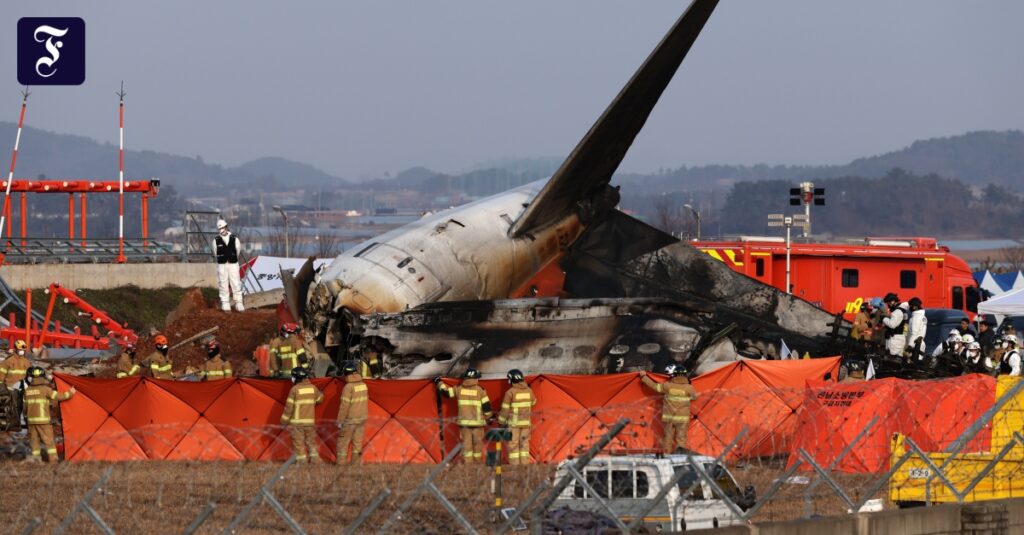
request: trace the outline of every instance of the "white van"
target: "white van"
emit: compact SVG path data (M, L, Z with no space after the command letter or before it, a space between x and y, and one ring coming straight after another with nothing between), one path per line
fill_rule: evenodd
M724 501L714 494L711 485L701 479L685 455L675 454L666 456L644 455L605 456L595 458L583 470L583 475L590 486L620 519L627 524L644 509L678 471L685 472L676 486L667 493L666 498L644 517L643 525L659 531L678 531L722 527L743 523ZM730 499L742 509L750 508L755 501L752 487L743 493L727 469L713 458L701 455L693 455L693 459ZM589 511L604 515L609 514L592 495L574 478L559 496L554 506ZM556 473L556 480L566 475L573 459L561 462ZM695 482L700 482L688 496L680 496Z

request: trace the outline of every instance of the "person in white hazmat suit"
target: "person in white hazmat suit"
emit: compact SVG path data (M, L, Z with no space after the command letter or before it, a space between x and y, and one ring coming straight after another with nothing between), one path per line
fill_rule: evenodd
M236 235L230 232L226 221L218 218L217 223L218 236L214 240L215 251L218 273L218 286L222 311L230 311L232 300L236 310L240 312L244 311L239 264L239 252L242 246Z
M890 293L885 296L884 301L888 309L888 314L882 321L885 331L885 346L890 355L898 357L903 357L907 342L907 327L909 312L909 305L905 303L900 304L900 300L895 293Z
M921 299L914 297L908 301L909 313L907 332L906 336L907 350L908 355L913 355L915 346L917 350L916 358L920 360L925 356L925 345L924 340L926 336L927 328L927 319L923 308Z

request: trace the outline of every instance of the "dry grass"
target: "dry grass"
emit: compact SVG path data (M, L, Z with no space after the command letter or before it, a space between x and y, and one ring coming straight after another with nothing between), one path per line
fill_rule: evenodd
M0 522L18 531L37 515L43 522L36 533L51 532L108 467L114 466L108 486L91 501L94 507L116 533L180 533L210 501L217 508L198 533L221 532L281 465L262 462L190 462L70 463L58 465L40 465L7 461L0 468L7 475L0 484L0 492L15 498L0 501ZM293 466L271 490L297 522L309 533L338 533L357 516L385 486L394 493L367 521L362 532L376 531L426 476L435 465L380 465L341 467L326 464ZM491 493L492 470L484 467L456 465L444 470L435 483L479 531L490 531L494 497ZM450 533L458 530L455 522L430 494L424 493L392 531L398 533ZM521 503L532 490L553 473L554 466L504 467L504 499L507 507ZM805 516L805 485L785 485L779 495L759 512L755 521L787 520ZM741 485L752 484L763 493L784 468L762 465L732 470ZM289 530L267 504L254 510L245 533L283 533ZM814 514L825 516L845 513L845 507L824 483L813 494ZM840 484L856 499L855 489L867 488L871 476L839 475ZM83 513L76 520L70 533L98 533Z

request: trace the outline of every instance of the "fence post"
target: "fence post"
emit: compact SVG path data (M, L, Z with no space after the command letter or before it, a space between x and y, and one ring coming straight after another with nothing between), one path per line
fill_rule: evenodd
M54 531L54 535L59 535L64 533L79 512L84 511L88 514L101 531L107 535L114 535L114 533L91 506L90 502L94 495L101 490L108 480L113 470L113 465L103 472L101 477L74 507L58 528Z

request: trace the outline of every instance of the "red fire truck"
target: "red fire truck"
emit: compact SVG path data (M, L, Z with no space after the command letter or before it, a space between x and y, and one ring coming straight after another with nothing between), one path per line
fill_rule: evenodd
M981 295L967 263L931 238L914 237L900 238L873 238L837 243L792 243L790 253L790 283L792 293L831 312L842 312L850 319L863 302L893 291L904 300L917 296L921 299L925 308L950 308L963 310L973 319ZM733 270L783 290L786 284L786 246L784 238L766 237L743 237L735 241L693 241L694 246L726 264Z

